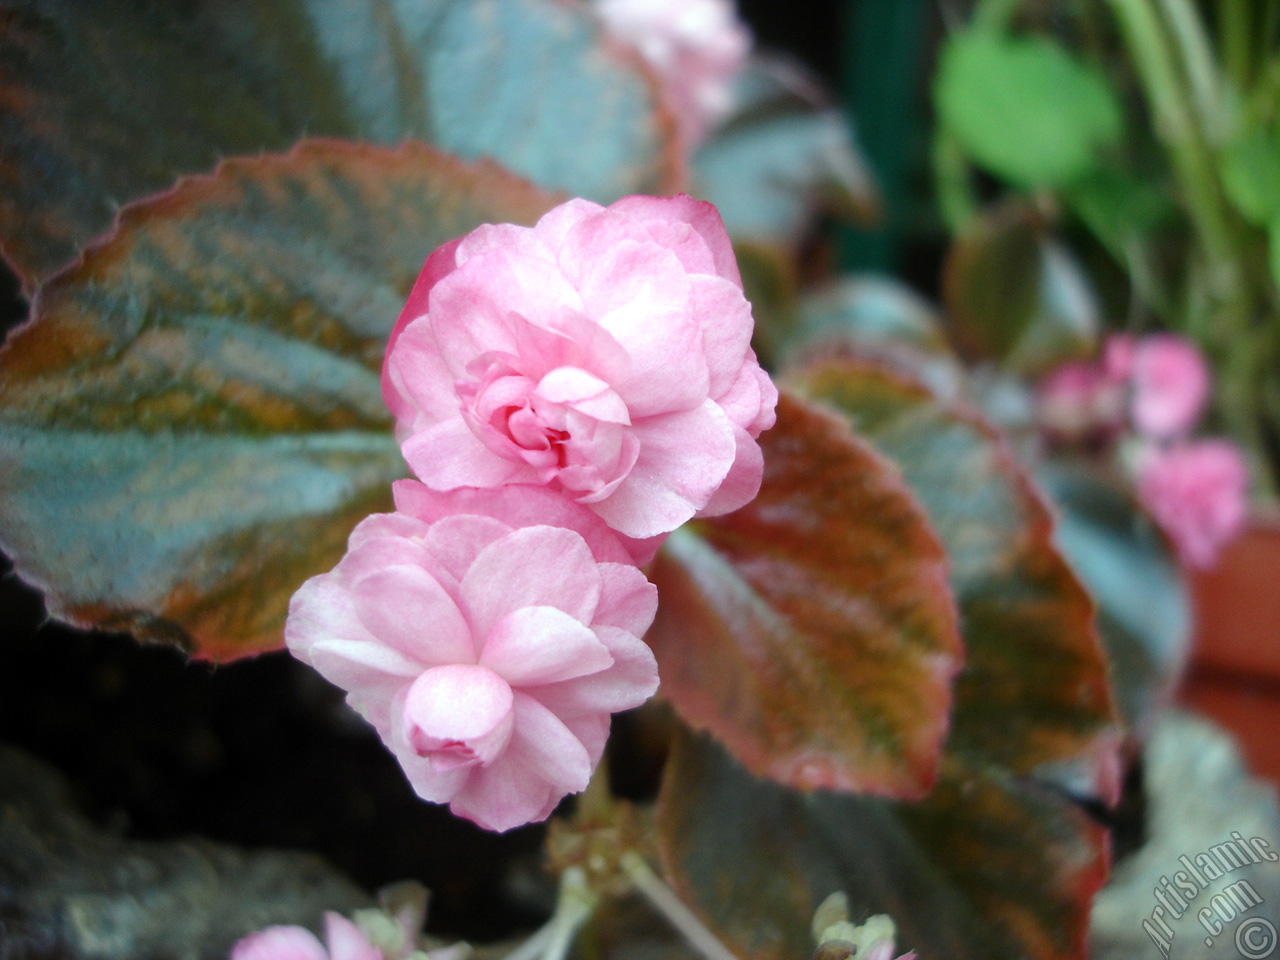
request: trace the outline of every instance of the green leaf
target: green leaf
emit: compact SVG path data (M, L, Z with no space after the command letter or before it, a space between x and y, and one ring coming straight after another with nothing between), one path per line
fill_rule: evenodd
M607 41L587 5L544 0L250 0L232 5L205 0L159 6L123 0L65 3L48 0L0 0L0 186L0 247L30 291L53 269L71 260L81 245L106 230L120 204L169 186L178 174L208 171L223 156L285 149L302 135L326 135L393 145L407 138L424 139L466 158L490 156L547 187L603 201L632 193L669 191L682 180L674 125L646 71L630 53Z
M1132 242L1172 221L1176 215L1176 208L1169 196L1150 180L1140 178L1117 166L1100 165L1064 190L1065 198L1076 214L1118 262L1125 263L1132 252Z
M664 773L658 811L659 840L666 873L679 894L742 960L788 960L813 954L809 922L816 908L831 892L848 894L854 923L878 913L889 914L897 926L899 951L914 950L921 960L1084 960L1089 903L1107 875L1106 832L1055 791L996 771L971 769L948 761L932 794L920 803L909 803L825 793L806 795L752 777L707 739L680 733Z
M45 590L51 614L76 623L131 630L142 638L176 643L201 656L220 660L277 647L289 597L305 578L329 568L343 552L348 531L361 517L389 505L389 481L405 473L380 392L379 370L387 336L424 258L435 246L488 220L533 221L552 200L489 162L470 165L417 144L394 149L310 140L287 155L226 161L214 175L184 179L172 192L125 209L112 236L40 290L31 322L13 334L0 354L0 539L22 576Z
M1156 529L1145 519L1124 486L1074 465L1048 462L1038 470L1038 476L1059 509L1055 540L1097 603L1099 628L1112 666L1112 680L1121 711L1131 735L1144 740L1157 716L1170 702L1187 660L1191 636L1191 614L1188 595L1177 565Z
M1104 73L1076 57L1056 41L1043 37L1011 37L980 30L969 30L952 35L943 46L934 92L941 121L980 166L1023 187L1060 187L1087 172L1103 149L1115 143L1122 132L1122 111Z
M649 639L659 662L663 692L683 718L719 737L750 770L789 785L867 791L895 796L921 796L932 783L949 713L951 679L961 660L957 626L940 545L896 470L852 435L841 420L784 393L776 426L761 436L766 471L761 493L750 505L726 517L698 522L672 535L651 575L663 599Z
M830 360L790 374L787 379L805 396L841 411L855 431L895 464L924 508L948 552L951 584L960 608L967 663L956 684L956 706L947 751L978 767L992 766L1057 783L1080 796L1111 799L1119 789L1115 749L1118 733L1105 658L1095 626L1092 602L1052 541L1053 525L1047 507L1001 437L973 414L939 401L930 391L881 366L865 362Z
M1272 277L1276 288L1280 290L1280 215L1271 224L1269 230L1269 260Z
M737 94L738 112L694 156L694 181L700 195L717 206L733 239L789 244L798 243L818 212L829 212L866 223L877 217L879 201L869 168L855 144L853 132L840 110L828 102L814 82L790 63L758 57L743 71Z
M1249 221L1260 226L1267 226L1280 216L1280 126L1273 130L1253 128L1225 150L1222 160L1223 185L1229 198Z
M962 350L976 358L995 359L1020 372L1038 373L1093 350L1100 324L1098 304L1089 281L1076 259L1048 233L1036 212L1018 205L1005 205L975 218L949 250L944 267L943 290L947 308L954 322L953 332Z

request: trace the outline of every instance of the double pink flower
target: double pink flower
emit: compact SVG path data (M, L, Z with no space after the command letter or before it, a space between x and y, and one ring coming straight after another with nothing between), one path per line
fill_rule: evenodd
M691 200L632 197L607 208L576 199L549 212L535 227L485 226L442 247L429 257L390 339L382 382L407 462L421 480L394 484L396 513L368 517L352 533L347 554L334 570L305 583L292 600L284 637L291 651L348 692L348 702L377 729L418 794L490 829L504 830L546 817L566 794L584 789L603 752L612 713L637 706L657 690L657 664L642 638L656 612L657 594L637 567L651 559L665 535L695 515L723 513L746 504L759 490L764 462L755 438L773 422L777 392L749 346L753 322L727 235L713 206Z

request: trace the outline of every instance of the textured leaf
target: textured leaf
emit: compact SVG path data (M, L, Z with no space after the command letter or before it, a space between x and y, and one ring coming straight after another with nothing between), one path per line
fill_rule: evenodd
M1037 474L1059 509L1054 538L1098 605L1098 626L1112 666L1112 683L1130 734L1144 739L1161 710L1169 705L1186 663L1191 637L1191 613L1186 589L1175 562L1158 532L1141 514L1128 491L1118 485L1066 464L1047 464Z
M132 630L141 637L178 643L203 656L221 660L277 646L289 596L305 578L333 565L356 521L389 503L389 482L404 471L381 397L378 372L387 335L427 252L486 220L532 221L551 202L541 191L487 163L470 165L415 144L392 149L310 140L288 155L226 161L214 175L182 180L173 192L125 209L112 236L40 290L30 323L13 334L0 356L0 539L24 577L46 590L50 612L73 622Z
M329 135L393 145L409 137L424 139L465 157L491 156L546 186L605 201L634 192L665 192L682 177L673 121L658 104L656 88L632 54L608 44L586 5L553 0L253 0L232 4L201 0L159 6L126 0L0 0L0 247L30 291L47 272L67 262L85 242L107 229L120 204L167 187L178 174L205 172L222 156L285 149L302 135Z
M1117 743L1106 673L1088 599L1051 543L1049 514L992 430L883 368L846 360L826 360L790 378L803 395L830 405L901 468L947 546L966 648L966 665L956 682L952 727L936 786L925 799L910 801L800 792L754 777L708 739L681 733L664 773L658 813L660 845L668 877L681 895L743 960L781 960L810 953L809 919L820 902L836 890L848 893L855 923L874 913L889 913L898 925L900 950L915 949L922 960L1083 960L1090 904L1107 873L1107 835L1062 790L1114 800Z
M840 110L828 102L818 86L795 65L774 59L757 58L742 72L736 96L739 111L704 144L694 158L694 178L701 196L717 205L733 238L788 243L798 240L816 213L824 210L866 223L877 217L879 201L869 168L856 146L852 130Z
M1024 187L1061 186L1087 172L1102 148L1117 142L1122 130L1122 111L1104 73L1080 60L1055 41L1042 37L1006 37L980 29L953 34L943 46L934 92L941 121L981 166Z
M753 771L790 785L867 791L896 796L920 796L932 784L950 705L950 683L961 659L956 622L940 545L896 470L857 439L839 419L784 394L777 425L761 437L767 471L761 493L749 506L723 518L700 522L671 536L652 575L663 601L649 639L659 660L663 692L686 720L715 734Z
M743 960L790 960L813 953L809 922L819 903L832 892L847 892L854 923L876 913L888 913L897 924L899 950L914 950L922 960L1052 960L1084 957L1089 903L1106 876L1106 832L1059 794L1027 781L946 761L937 787L924 802L909 803L825 793L806 795L751 777L709 740L686 733L679 735L665 773L657 818L666 872L678 891Z
M796 373L791 379L804 396L831 405L850 418L854 431L900 467L909 486L922 503L946 548L951 565L951 583L959 603L967 666L958 678L949 752L980 768L991 765L1060 784L1078 795L1114 799L1117 789L1117 733L1106 662L1095 627L1092 602L1051 541L1052 523L1046 507L998 435L975 416L940 403L932 393L883 368L866 363L830 361Z
M943 286L947 308L954 320L954 332L960 346L971 356L996 359L1017 370L1036 373L1093 350L1099 325L1099 310L1092 288L1077 261L1048 234L1035 212L1019 206L1004 206L975 219L949 250L944 269Z

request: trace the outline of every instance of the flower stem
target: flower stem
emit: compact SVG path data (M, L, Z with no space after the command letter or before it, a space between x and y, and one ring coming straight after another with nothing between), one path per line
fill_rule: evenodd
M739 960L679 899L639 854L633 851L626 851L621 858L621 866L635 887L706 960Z
M587 886L585 872L579 867L567 867L562 875L558 901L556 910L546 928L548 933L541 955L541 960L564 960L578 932L591 916L599 900L598 895Z

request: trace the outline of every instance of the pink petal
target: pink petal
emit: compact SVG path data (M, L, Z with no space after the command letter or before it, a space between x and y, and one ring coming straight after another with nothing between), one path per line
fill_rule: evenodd
M611 205L610 210L647 221L687 223L701 236L711 254L716 273L740 287L742 283L731 242L718 211L713 204L681 194L672 198L659 198L641 195L624 198Z
M429 316L423 316L408 324L397 341L396 347L388 352L384 365L384 394L400 428L416 430L439 422L458 414L459 402L455 389L456 378L446 364L437 343Z
M703 517L719 516L736 510L751 502L758 495L762 482L764 466L763 454L759 445L745 430L735 425L733 429L736 446L736 455L728 474L707 503L696 515Z
M536 397L552 403L570 405L576 410L597 420L618 424L630 424L630 416L626 405L607 383L577 367L559 367L546 374L536 386Z
M476 559L461 584L461 593L467 616L476 637L487 637L501 618L517 609L530 606L553 606L580 622L590 622L600 595L600 578L594 558L582 537L569 530L541 525L517 530L486 548Z
M733 426L723 412L713 401L707 400L697 408L639 422L632 427L641 444L639 461L610 498L591 506L611 527L629 537L643 538L673 531L705 506L728 473L737 451Z
M522 692L535 698L562 719L595 714L609 714L639 706L658 690L658 667L652 652L642 640L626 631L611 627L596 627L596 635L609 650L614 659L614 666L600 673L568 681L527 688Z
M587 714L571 718L561 718L566 727L583 745L586 750L593 768L600 762L606 745L611 725L611 716L607 713Z
M360 642L371 642L375 639L359 619L350 594L337 575L331 572L314 577L306 581L291 598L284 633L285 643L292 654L307 663L311 663L311 651L315 644L335 637Z
M1202 414L1210 393L1210 377L1207 365L1195 345L1184 338L1170 334L1156 334L1140 340L1134 349L1132 362L1133 418L1136 426L1142 432L1155 437L1172 437L1189 431Z
M602 588L600 600L592 623L593 627L607 626L618 628L642 637L651 625L657 611L658 597L657 589L637 568L627 565L603 562L599 567Z
M436 283L456 267L456 250L463 238L457 238L446 243L429 255L389 336L386 353L389 358L405 328L415 320L427 314L430 291ZM400 395L389 387L387 367L384 360L383 375L383 395L393 414L399 418L401 414L397 407L401 401Z
M341 915L330 911L325 913L326 937L329 949L330 960L383 960L381 951L370 943L364 935L354 923Z
M719 276L690 276L692 314L703 331L705 356L710 375L709 395L714 398L727 391L738 377L744 365L754 328L754 321L751 308L740 287ZM754 363L754 354L749 361Z
M462 487L493 487L509 483L536 482L538 473L526 463L500 456L483 443L459 416L414 434L402 445L402 453L414 473L428 486L438 490L447 491Z
M461 239L457 249L457 265L461 266L474 257L495 250L515 254L522 260L529 259L542 260L552 264L555 258L553 251L540 234L533 228L507 223L495 224L482 224Z
M530 696L517 691L515 695L515 727L508 751L536 775L564 794L584 790L589 781L593 767L590 756L583 745L554 713Z
M248 935L237 942L231 950L230 960L330 960L322 944L311 932L300 926L272 926Z
M446 493L432 490L413 479L393 482L393 494L397 510L419 517L428 523L453 514L476 514L489 516L514 528L544 525L569 529L583 537L597 561L628 563L633 554L656 553L657 543L622 540L592 511L540 485L516 484L486 490L458 489Z
M352 532L348 540L348 551L355 550L369 540L384 538L409 541L422 536L427 532L427 525L420 520L401 512L385 514L373 514L361 521Z
M405 741L422 757L453 743L464 745L480 763L491 763L506 749L513 727L513 693L509 684L486 667L472 664L449 664L426 670L409 688L403 707ZM435 769L452 769L432 763Z
M565 795L541 778L536 776L517 758L505 755L489 766L473 770L465 783L452 798L449 809L456 815L471 820L485 829L501 832L545 819Z
M554 208L543 215L534 228L537 233L551 249L558 250L562 244L567 233L582 220L601 212L604 208L593 202L579 198L575 198Z
M456 582L460 582L475 559L491 543L512 532L511 526L489 516L470 514L447 516L430 525L423 538L423 546L452 576Z
M480 656L480 663L492 670L514 687L562 681L601 671L612 665L613 657L591 630L561 611L552 607L538 606L517 609L501 619L485 641Z
M376 571L353 584L354 604L360 620L374 637L408 657L429 666L476 661L470 629L454 601L439 583L425 571L417 567L395 566Z

